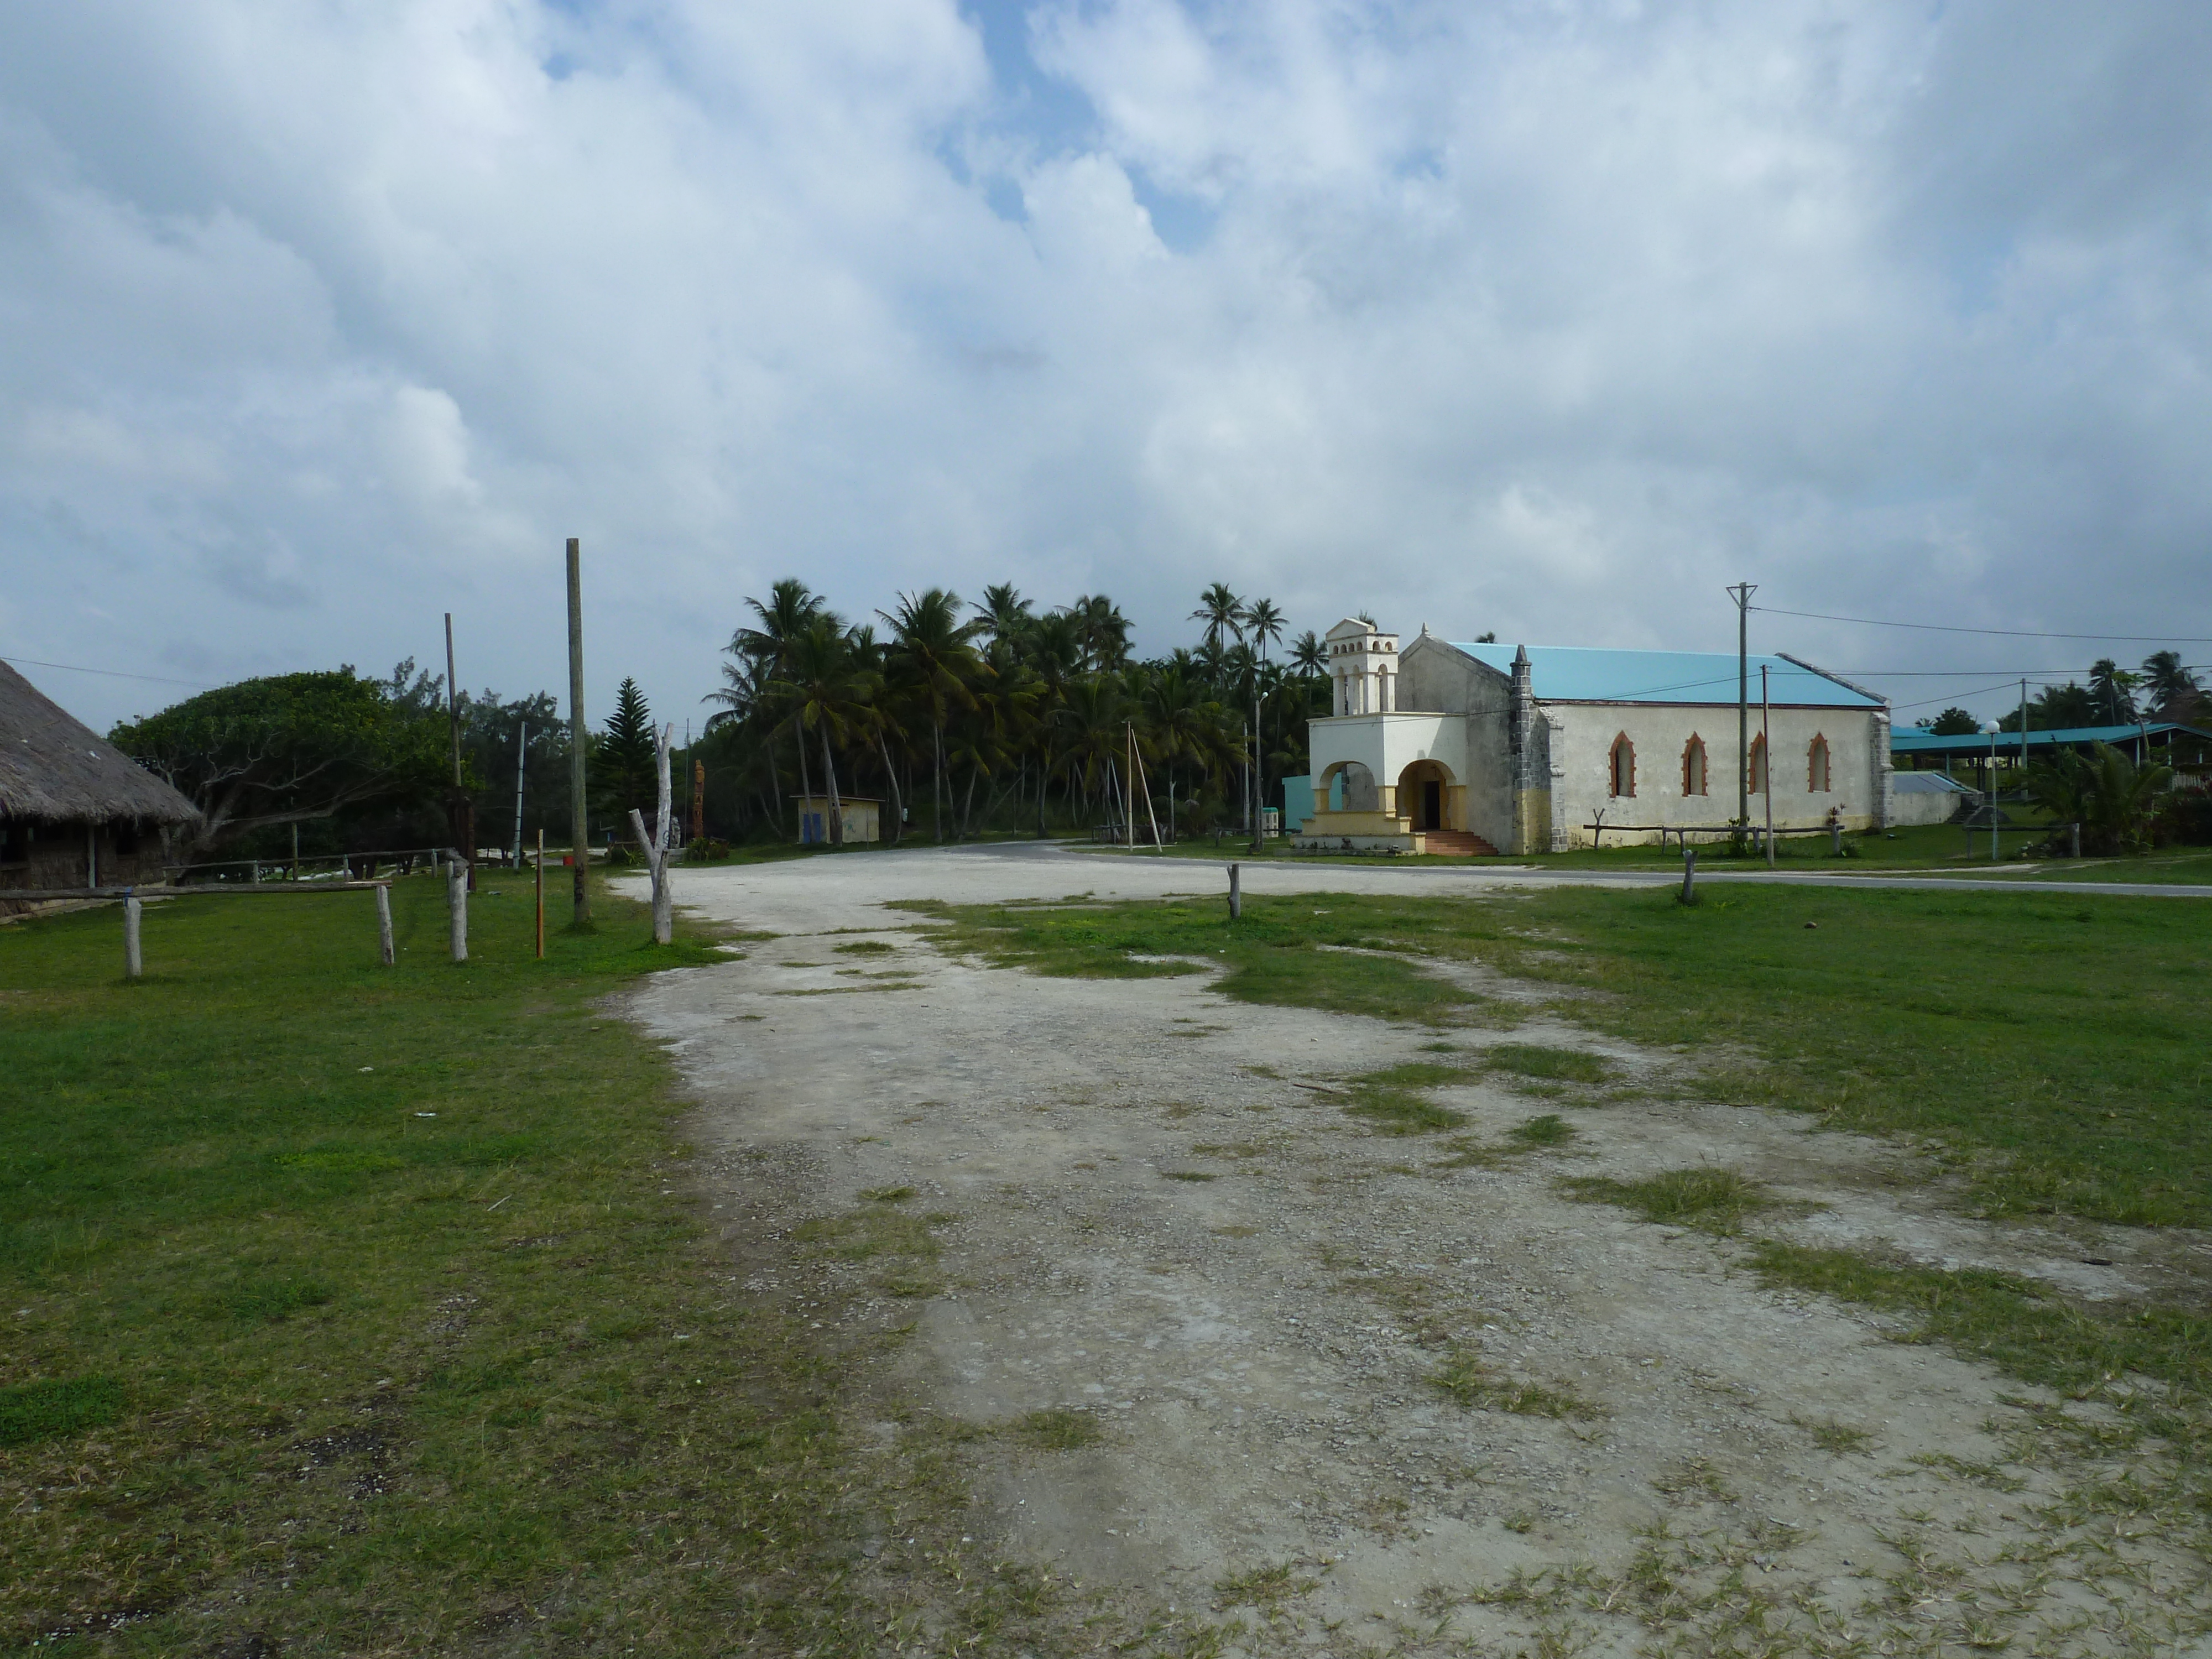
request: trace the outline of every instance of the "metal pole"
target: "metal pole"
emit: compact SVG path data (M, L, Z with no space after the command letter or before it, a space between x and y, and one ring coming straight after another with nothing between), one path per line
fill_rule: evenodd
M542 960L544 956L544 836L542 826L537 834L535 884L535 946L537 957Z
M570 802L572 830L574 921L579 927L589 924L590 915L586 874L588 847L586 792L586 732L584 710L584 681L580 539L570 538L566 544L570 684Z
M1996 732L1993 721L1990 729L1990 790L1989 800L1990 815L1991 842L1991 860L1997 861L1999 858L1999 812L1996 793Z
M523 816L525 779L525 763L526 756L527 721L520 723L519 731L514 848L514 864L519 870L523 844Z
M2027 680L2023 678L2021 683L2020 713L2021 733L2021 765L2023 775L2028 764L2028 735Z
M1766 861L1770 869L1775 868L1776 856L1774 836L1774 791L1771 730L1771 707L1768 665L1762 664L1762 743L1765 810L1765 843Z
M1740 583L1726 590L1735 598L1739 608L1739 802L1738 823L1748 829L1749 763L1747 716L1747 617L1748 598L1757 590L1753 584Z

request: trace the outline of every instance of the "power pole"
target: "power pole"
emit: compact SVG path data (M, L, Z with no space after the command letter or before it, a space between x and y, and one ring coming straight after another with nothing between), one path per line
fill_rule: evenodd
M1747 829L1749 823L1748 800L1749 776L1747 672L1747 615L1749 597L1757 591L1753 584L1740 583L1725 590L1734 598L1739 607L1739 801L1738 823Z
M570 684L571 795L574 924L581 927L591 921L587 882L588 836L586 799L586 729L584 708L584 681L580 539L570 538L566 544Z
M453 778L449 803L449 831L455 848L465 863L468 890L474 891L476 852L472 804L463 787L460 736L458 711L458 690L451 612L444 614Z

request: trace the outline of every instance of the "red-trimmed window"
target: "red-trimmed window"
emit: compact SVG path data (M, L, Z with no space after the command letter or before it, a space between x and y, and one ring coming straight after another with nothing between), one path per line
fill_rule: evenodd
M1682 793L1686 797L1700 797L1708 794L1708 768L1706 750L1700 737L1693 733L1686 745L1682 757Z
M1610 751L1609 764L1609 791L1613 797L1632 798L1636 795L1636 769L1634 747L1630 738L1623 732L1617 736Z

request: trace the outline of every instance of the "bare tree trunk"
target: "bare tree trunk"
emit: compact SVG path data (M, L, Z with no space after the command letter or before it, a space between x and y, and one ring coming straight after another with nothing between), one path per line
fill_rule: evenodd
M882 732L878 728L878 734L879 749L884 757L887 781L892 798L892 829L890 839L895 845L900 838L902 817L902 801L897 774Z
M820 733L824 759L830 817L828 829L831 845L843 845L843 828L842 821L842 807L834 765L834 758L828 741L827 718L822 723Z
M943 820L943 799L945 780L942 722L939 721L933 724L934 751L933 788L933 830L935 841L941 845L944 840Z
M807 769L803 728L798 723L798 717L794 715L795 747L797 750L801 775L802 791L800 810L800 834L802 843L805 837L805 801L811 797L811 780Z
M979 764L971 768L971 775L963 802L959 838L963 841L969 838L972 819L973 796L981 769Z

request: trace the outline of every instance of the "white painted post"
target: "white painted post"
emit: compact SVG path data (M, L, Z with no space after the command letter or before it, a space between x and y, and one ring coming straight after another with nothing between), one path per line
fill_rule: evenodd
M452 960L457 963L467 961L467 908L466 866L461 860L455 858L446 860L447 881L449 911L449 935Z
M380 884L376 887L375 900L379 933L380 963L386 966L396 965L395 941L388 884Z
M136 896L126 891L124 905L124 930L126 977L134 980L143 975L143 959L141 933L143 905Z
M1229 879L1229 892L1228 900L1230 917L1232 921L1241 919L1241 885L1240 866L1235 862L1227 866Z

